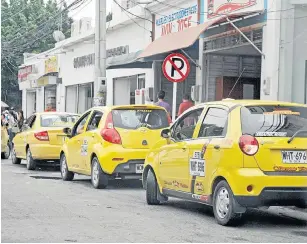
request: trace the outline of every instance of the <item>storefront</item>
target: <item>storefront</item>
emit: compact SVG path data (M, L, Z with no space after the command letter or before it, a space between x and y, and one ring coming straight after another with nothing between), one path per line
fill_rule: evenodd
M264 1L258 1L246 1L245 4L237 5L228 1L201 1L201 14L198 15L201 23L197 26L187 25L189 28L170 35L163 35L150 44L141 54L139 58L147 60L153 60L156 67L155 72L158 74L154 84L158 87L160 79L160 88L167 92L167 101L172 105L172 83L168 82L160 70L162 60L170 53L180 53L190 60L191 70L190 74L186 80L178 84L176 111L184 93L190 94L196 103L207 101L218 100L229 97L237 99L259 99L261 95L261 89L262 61L265 56L262 51L263 33L263 28L266 18L264 11L266 7ZM181 6L182 11L186 16L190 12L194 12L193 2L187 11ZM179 14L171 14L163 19L167 24L167 20L173 20ZM223 9L227 4L228 18L224 14ZM163 29L169 30L169 27Z

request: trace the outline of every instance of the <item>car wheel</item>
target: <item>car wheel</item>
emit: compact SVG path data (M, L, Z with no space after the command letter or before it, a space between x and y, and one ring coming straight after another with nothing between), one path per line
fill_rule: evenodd
M10 155L10 145L8 142L6 146L5 152L1 153L1 159L8 159Z
M241 220L242 214L238 214L234 212L234 199L232 191L227 182L223 180L218 183L214 190L213 201L213 210L215 218L218 224L225 226L228 225L232 225L236 224Z
M29 147L27 150L26 163L26 165L28 170L35 170L36 168L36 162L33 158Z
M65 181L72 181L74 177L74 173L68 170L67 162L65 154L62 154L60 160L60 168L62 179Z
M150 169L148 172L147 176L146 185L146 196L147 204L152 205L156 205L160 204L160 201L158 199L158 186L155 175L154 174L152 170Z
M99 189L103 189L107 187L108 183L108 177L102 170L99 161L97 157L94 157L92 160L91 177L91 181L94 188Z
M21 162L21 158L17 158L16 153L14 146L14 145L13 143L11 150L11 155L12 163L15 164L20 164Z

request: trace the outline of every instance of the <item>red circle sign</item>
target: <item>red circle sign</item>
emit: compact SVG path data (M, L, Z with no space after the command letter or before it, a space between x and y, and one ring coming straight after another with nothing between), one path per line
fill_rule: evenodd
M190 72L190 65L188 59L183 55L179 53L175 53L168 55L164 60L162 66L162 70L164 75L169 81L174 82L181 82L185 80L188 76Z

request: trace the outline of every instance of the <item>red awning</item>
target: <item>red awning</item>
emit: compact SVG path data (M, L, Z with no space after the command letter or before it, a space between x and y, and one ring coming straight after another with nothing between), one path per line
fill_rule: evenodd
M226 16L226 15L196 26L187 29L183 31L169 34L161 37L149 44L145 50L137 58L143 58L159 54L170 52L172 51L186 48L194 44L202 33L206 31L210 27L216 24L219 24L223 22L228 18L231 19L240 16L248 16L252 14L259 14L263 12L264 11L260 10L262 11L248 12L237 14L233 14Z
M176 50L186 48L194 44L202 33L208 29L208 28L216 23L220 22L227 17L222 17L216 19L187 29L183 31L179 32L172 33L161 37L149 44L145 50L137 58L143 58L151 56Z

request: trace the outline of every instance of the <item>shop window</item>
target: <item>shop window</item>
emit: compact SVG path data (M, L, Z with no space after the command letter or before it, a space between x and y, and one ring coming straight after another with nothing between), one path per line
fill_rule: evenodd
M45 88L44 94L45 100L45 111L56 111L56 90L57 88L55 84L54 86L46 87Z
M92 107L93 101L93 84L91 81L91 83L69 86L66 87L66 106L65 110L66 112L77 113L81 114Z
M74 86L67 86L66 89L66 102L65 100L66 106L65 111L68 112L73 113L77 113L77 107L78 103L77 100L77 96L78 86L76 85Z
M78 90L78 113L82 113L91 108L92 107L93 93L93 83L87 83L89 84L79 85Z
M140 74L139 76L138 74L138 79L137 84L138 82L137 86L137 89L140 89L145 88L145 74Z

